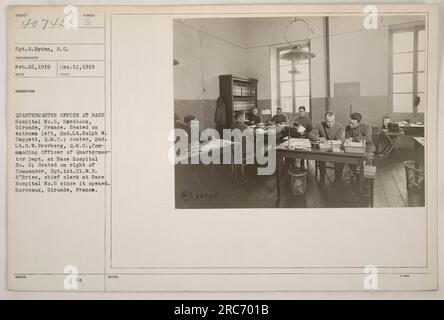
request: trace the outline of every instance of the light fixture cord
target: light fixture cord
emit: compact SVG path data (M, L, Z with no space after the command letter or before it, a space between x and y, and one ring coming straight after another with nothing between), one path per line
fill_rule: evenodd
M289 41L288 36L288 30L291 25L295 23L300 22L304 23L306 27L306 34L305 38L300 41L306 40L309 38L310 30L313 35L314 33L312 29L306 20L295 17L294 20L290 21L287 25L284 32L285 39L290 46L294 45Z
M202 88L201 93L202 101L205 97L205 89L203 64L202 45L202 33L203 32L199 31L199 42L200 60L201 78L201 84Z

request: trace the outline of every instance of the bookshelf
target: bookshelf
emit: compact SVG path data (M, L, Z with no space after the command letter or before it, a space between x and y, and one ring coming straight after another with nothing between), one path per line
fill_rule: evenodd
M227 128L230 128L234 121L234 115L236 111L243 111L248 113L250 109L257 108L257 79L241 77L232 75L220 75L219 78L220 95L224 100L226 108L226 114Z

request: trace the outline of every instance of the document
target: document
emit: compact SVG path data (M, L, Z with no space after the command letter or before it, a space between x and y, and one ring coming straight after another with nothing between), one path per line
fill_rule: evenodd
M15 291L325 291L437 290L437 131L438 9L433 5L381 5L351 5L118 6L10 6L7 11L7 205L8 289ZM363 153L342 152L344 139L363 146ZM337 141L334 149L318 147L321 139ZM410 131L395 131L395 123L407 120Z

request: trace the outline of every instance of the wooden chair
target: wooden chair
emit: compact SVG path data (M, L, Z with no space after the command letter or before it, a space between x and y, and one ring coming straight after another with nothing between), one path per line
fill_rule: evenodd
M318 172L318 170L320 175L320 163L319 161L315 161L315 179L317 180ZM335 170L335 166L330 165L329 167L328 163L327 161L326 166L326 171L327 169L331 169Z

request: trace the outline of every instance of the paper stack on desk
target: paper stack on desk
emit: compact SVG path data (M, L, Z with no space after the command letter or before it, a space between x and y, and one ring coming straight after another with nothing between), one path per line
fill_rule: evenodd
M310 140L308 139L292 138L286 143L289 143L289 149L302 149L311 148Z
M208 151L221 148L231 144L231 141L227 140L219 139L214 139L205 144L200 148L200 151L204 152L208 152Z
M328 140L320 144L320 149L322 150L329 151L333 151L337 152L340 151L342 145L342 141L340 140Z
M366 145L365 141L354 142L350 141L346 141L344 144L344 149L346 153L365 153Z

